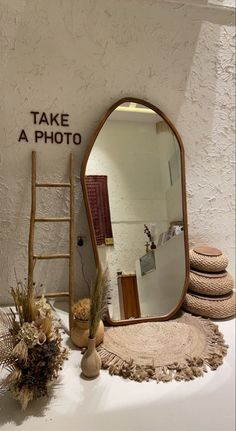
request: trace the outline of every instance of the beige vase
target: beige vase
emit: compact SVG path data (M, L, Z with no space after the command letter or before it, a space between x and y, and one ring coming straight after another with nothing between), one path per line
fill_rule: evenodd
M82 348L84 347L88 347L89 331L89 322L87 321L82 321L74 318L71 330L71 339L73 343L74 344L78 347ZM96 333L96 346L97 346L103 341L104 335L104 325L101 319Z
M96 350L96 345L94 337L93 339L89 338L88 341L88 347L82 358L81 363L81 365L82 375L87 378L95 378L99 375L101 367L101 359L97 351Z

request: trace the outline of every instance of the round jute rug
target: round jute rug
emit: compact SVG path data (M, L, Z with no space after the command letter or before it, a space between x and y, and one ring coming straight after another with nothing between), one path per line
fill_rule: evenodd
M200 317L195 317L187 313L182 313L180 317L164 322L148 322L107 328L105 332L104 341L97 349L102 360L102 368L107 369L111 375L119 375L140 382L152 379L159 381L167 382L173 380L183 380L188 381L201 376L210 369L214 370L223 363L223 359L227 352L228 346L225 344L223 336L218 330L218 326L209 320L204 319Z

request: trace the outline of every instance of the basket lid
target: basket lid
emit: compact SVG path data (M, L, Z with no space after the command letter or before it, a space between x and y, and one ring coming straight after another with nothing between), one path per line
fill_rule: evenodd
M198 247L194 247L193 250L195 252L198 254L206 256L211 256L213 257L222 255L222 251L216 248L205 246L200 246Z

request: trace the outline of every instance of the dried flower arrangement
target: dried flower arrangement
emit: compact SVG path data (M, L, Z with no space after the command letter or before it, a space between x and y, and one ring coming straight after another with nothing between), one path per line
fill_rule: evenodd
M10 292L13 298L16 312L11 309L11 314L0 310L0 366L8 373L6 377L0 381L0 391L3 392L9 390L14 399L19 401L24 410L30 401L48 394L48 388L57 377L68 354L67 348L62 348L62 341L59 329L54 323L51 308L46 302L44 297L38 300L34 299L32 294L32 290L27 289L21 282L17 282L16 288L11 288Z
M74 319L77 319L83 321L88 321L89 319L91 304L91 299L89 298L85 298L81 299L77 302L73 304L72 309L72 314Z

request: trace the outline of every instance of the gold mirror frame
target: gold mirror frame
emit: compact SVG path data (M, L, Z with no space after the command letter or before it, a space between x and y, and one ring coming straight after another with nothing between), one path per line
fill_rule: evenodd
M80 174L83 193L85 205L89 226L96 266L98 269L99 263L99 258L96 241L91 212L88 199L87 191L85 183L85 173L88 160L93 146L100 131L108 118L115 109L122 104L128 102L132 102L144 105L158 114L169 126L172 130L178 142L180 151L181 167L182 204L183 217L184 235L185 257L185 281L181 297L178 303L168 314L158 317L158 316L115 321L110 318L109 311L106 319L107 323L114 326L139 323L147 321L162 321L167 320L173 316L180 308L184 300L188 288L189 280L189 251L188 238L187 215L186 190L185 169L184 146L181 138L175 127L165 114L160 109L148 102L141 99L130 97L126 97L119 100L110 107L103 116L101 120L92 135L84 155L81 167L81 174Z

